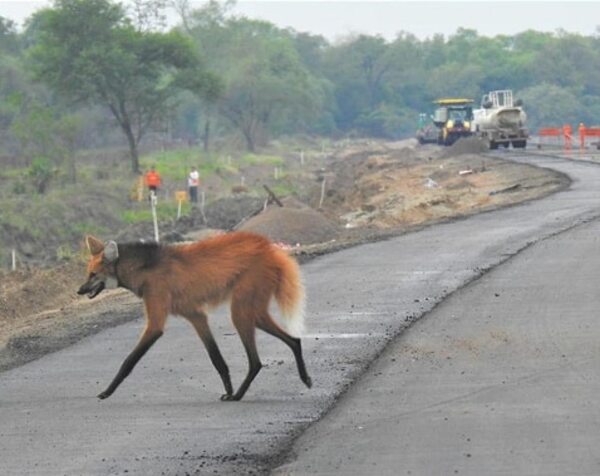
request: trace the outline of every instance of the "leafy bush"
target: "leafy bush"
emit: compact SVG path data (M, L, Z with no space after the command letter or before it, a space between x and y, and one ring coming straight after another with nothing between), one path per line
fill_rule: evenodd
M38 157L33 160L31 165L28 170L28 175L32 180L38 194L44 194L46 191L50 181L54 174L54 169L50 159L43 157Z

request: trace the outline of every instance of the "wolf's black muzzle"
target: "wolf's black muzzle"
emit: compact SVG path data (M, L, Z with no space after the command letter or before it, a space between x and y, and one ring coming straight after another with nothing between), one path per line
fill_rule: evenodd
M80 295L87 295L90 300L95 297L102 292L105 288L105 284L103 281L99 281L95 284L88 282L82 285L77 292Z

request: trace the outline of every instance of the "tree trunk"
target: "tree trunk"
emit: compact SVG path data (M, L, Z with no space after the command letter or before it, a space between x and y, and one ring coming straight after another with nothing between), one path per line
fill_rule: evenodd
M127 137L129 148L132 171L137 174L141 173L140 172L139 163L138 149L136 140L129 124L123 125L123 129Z
M252 131L248 130L245 127L243 130L243 134L246 141L246 146L248 151L254 153L255 151L255 141L253 136Z
M210 116L208 116L205 122L204 132L203 139L203 149L206 153L207 152L209 151L210 141Z

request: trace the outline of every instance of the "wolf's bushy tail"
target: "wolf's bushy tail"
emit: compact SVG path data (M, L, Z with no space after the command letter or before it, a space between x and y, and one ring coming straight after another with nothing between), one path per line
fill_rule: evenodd
M275 292L275 298L279 306L287 330L292 336L300 337L304 332L305 292L299 266L296 260L287 255L284 251L277 249L275 252L276 259L280 270L280 277L278 286Z

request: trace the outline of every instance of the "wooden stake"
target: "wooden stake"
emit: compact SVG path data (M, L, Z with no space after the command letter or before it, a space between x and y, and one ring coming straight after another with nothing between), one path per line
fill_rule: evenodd
M201 214L205 225L207 222L207 220L205 214L205 192L204 189L201 193L201 203L200 208Z
M157 199L156 194L152 191L151 198L151 206L153 219L154 227L154 232L155 240L158 244L159 240L159 232L158 225L156 208L157 204Z
M323 177L321 189L321 194L319 204L319 208L322 208L323 203L325 194L326 183L326 179L324 178Z

